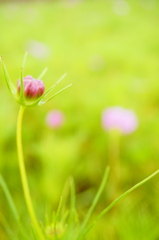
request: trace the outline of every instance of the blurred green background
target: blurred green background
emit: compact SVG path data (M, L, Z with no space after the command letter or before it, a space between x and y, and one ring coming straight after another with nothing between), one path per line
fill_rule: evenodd
M8 69L11 78L15 84L20 75L20 69L25 50L29 53L25 69L25 75L31 75L36 78L45 67L50 68L44 78L46 89L50 86L64 73L68 73L61 87L73 82L73 86L42 107L30 108L25 112L23 130L23 137L25 160L31 191L38 218L44 221L45 214L56 209L63 187L70 175L75 179L77 199L77 209L81 219L85 214L101 181L105 168L110 162L108 151L109 147L109 136L101 127L101 113L105 108L113 106L121 106L134 110L139 120L139 127L134 133L122 137L120 143L120 168L121 176L119 194L156 170L159 165L159 29L159 2L154 0L95 0L71 1L29 2L8 2L0 4L0 52ZM121 240L159 240L159 206L158 202L159 194L158 175L156 177L124 199L116 208L108 213L95 227L86 238L93 240ZM0 172L6 181L11 192L22 219L28 219L20 179L16 149L16 123L19 106L10 95L5 82L2 68L0 74L0 93L1 97L0 110ZM46 124L46 117L49 111L56 109L62 111L65 116L65 123L58 129L51 129ZM0 188L0 215L6 218L12 229L16 229L3 193ZM109 181L93 216L95 216L112 200L109 195L111 191L111 181ZM7 240L8 238L2 226L0 230L1 239Z

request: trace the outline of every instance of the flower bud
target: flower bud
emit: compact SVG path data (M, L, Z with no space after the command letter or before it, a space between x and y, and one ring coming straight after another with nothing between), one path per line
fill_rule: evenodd
M43 81L35 79L31 76L27 76L23 79L24 85L24 97L29 100L30 99L36 99L43 95L44 91L44 86ZM18 80L17 86L17 90L18 94L20 94L21 86L20 80Z

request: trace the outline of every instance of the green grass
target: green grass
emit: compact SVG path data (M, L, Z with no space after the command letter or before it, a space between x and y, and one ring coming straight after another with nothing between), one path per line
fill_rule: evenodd
M134 110L139 118L140 125L135 133L121 138L121 180L119 194L123 192L150 174L158 168L159 150L158 145L159 127L159 86L158 82L159 70L158 58L159 54L159 32L158 28L159 22L158 16L159 6L157 0L154 8L147 8L151 5L149 1L143 6L143 1L127 1L130 6L130 14L121 16L116 14L113 9L113 1L85 1L72 5L61 1L50 3L24 3L0 4L0 51L14 84L20 76L20 66L29 41L34 40L44 43L49 47L50 55L43 59L37 59L29 54L25 69L25 75L31 75L37 77L45 67L49 67L44 79L47 89L67 71L67 77L63 80L62 87L73 82L73 86L43 107L28 109L24 118L23 133L24 153L30 188L38 219L44 222L45 213L51 218L53 211L57 208L63 186L71 174L74 178L77 197L76 201L77 209L80 214L80 221L84 217L100 184L101 179L104 173L105 166L109 164L108 153L109 135L104 132L101 126L101 113L104 108L116 105L120 105ZM156 240L159 233L158 229L159 209L158 205L159 189L156 177L121 202L115 210L110 211L88 235L88 239L132 240L130 239ZM29 230L29 220L24 203L17 160L15 137L15 130L18 110L18 106L10 97L1 69L0 74L0 92L1 96L0 119L0 172L7 183L21 218ZM45 123L45 118L48 111L54 109L61 109L66 116L65 124L62 128L54 130L48 128ZM4 215L12 231L17 230L10 213L10 209L0 188L0 215ZM93 218L110 202L111 183L108 179L107 186L95 211ZM0 239L8 240L5 229L0 227ZM152 229L148 233L147 229Z

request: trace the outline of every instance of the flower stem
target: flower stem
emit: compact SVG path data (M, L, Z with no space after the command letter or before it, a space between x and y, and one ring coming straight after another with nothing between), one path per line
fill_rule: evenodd
M25 108L26 107L21 106L20 109L17 122L17 146L19 165L20 171L22 184L24 195L26 203L30 217L32 221L33 227L34 227L37 234L39 238L39 240L44 240L44 237L38 223L34 210L32 203L31 197L30 194L29 187L28 185L26 172L24 162L23 156L22 141L22 136L21 132L22 128L22 121L23 115Z

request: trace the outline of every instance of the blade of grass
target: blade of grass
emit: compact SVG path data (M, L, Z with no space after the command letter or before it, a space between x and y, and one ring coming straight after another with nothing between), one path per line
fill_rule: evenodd
M54 230L55 240L58 240L59 239L57 235L56 226L60 211L61 211L62 203L63 199L62 196L61 196L59 204L57 211L55 215L54 224Z
M15 234L11 229L8 223L4 217L1 213L0 211L0 215L1 223L5 230L8 235L8 237L9 235L12 240L17 240L17 236Z
M30 239L30 235L29 237L28 233L22 224L19 222L20 232L23 237L23 239L27 240Z
M125 192L116 199L107 207L98 215L95 219L88 227L80 238L81 239L83 239L96 223L100 218L101 218L114 206L123 198L136 189L148 181L152 178L159 173L159 170L156 171L152 174L140 182L135 185L131 188Z
M46 239L46 229L42 221L39 222L43 235L45 236Z
M72 232L74 220L75 206L75 189L74 182L72 178L70 178L70 212L68 217L68 221L67 232L65 236L65 239L69 240L72 239L73 231Z
M48 214L46 212L45 217L45 226L48 226L50 222Z
M0 184L6 197L6 198L11 209L13 214L13 218L14 217L16 221L19 226L21 234L22 234L25 239L28 239L28 235L25 229L24 228L24 227L20 222L19 216L16 208L10 193L6 184L2 176L0 174Z
M72 177L70 180L71 194L70 208L70 212L69 221L68 219L69 224L71 224L73 219L74 212L75 206L75 187L74 182Z
M110 168L108 167L107 167L104 174L101 184L92 203L89 209L83 222L80 228L79 233L77 237L77 240L80 239L80 238L82 235L87 224L87 223L89 220L95 207L96 206L99 199L104 189L106 182L107 181Z
M38 238L32 224L31 225L31 229L32 235L34 240L38 240Z
M66 219L68 218L69 212L67 209L63 215L62 214L61 225L66 225Z
M0 184L4 192L10 207L12 211L14 217L17 222L19 221L19 216L16 208L12 198L5 182L2 176L0 174Z

